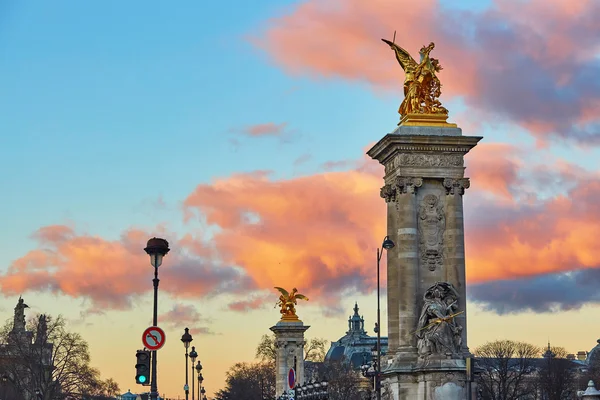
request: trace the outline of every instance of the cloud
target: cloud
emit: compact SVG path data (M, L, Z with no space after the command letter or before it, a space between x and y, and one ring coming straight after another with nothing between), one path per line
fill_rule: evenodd
M232 311L245 313L246 312L263 308L268 304L274 304L276 298L274 290L272 293L254 296L246 299L236 301L231 303L227 305L227 308Z
M255 137L270 136L278 136L282 135L285 131L287 124L283 123L278 124L271 122L268 123L258 124L246 127L241 130L241 132L249 136Z
M204 232L188 232L180 236L159 227L156 231L169 239L172 249L160 270L161 288L179 299L193 299L227 293L237 295L228 308L237 311L260 308L264 303L255 292L275 287L297 287L328 312L334 310L345 293L368 293L375 287L374 250L386 232L386 204L379 196L383 172L375 161L363 159L354 162L352 170L323 172L313 175L277 180L267 171L231 175L198 185L182 203L185 220L200 219ZM581 169L541 151L532 165L519 161L532 150L501 144L481 144L468 155L467 175L474 179L464 198L468 284L480 284L497 280L531 279L545 275L600 267L596 241L600 234L600 203L600 174ZM117 241L77 233L74 229L60 225L45 227L34 233L40 245L13 262L6 273L0 277L0 288L4 294L15 295L25 290L46 291L90 299L92 309L129 308L133 298L151 289L151 267L142 249L150 233L137 229L127 229Z
M482 305L484 309L501 315L506 314L532 311L537 313L566 311L580 309L585 303L600 303L600 293L597 288L600 283L600 268L537 276L524 279L495 281L468 286L469 299Z
M226 264L241 266L260 288L278 286L306 288L310 295L318 293L322 295L349 288L365 292L371 289L374 285L372 254L380 237L385 235L385 205L378 195L382 179L366 172L346 171L325 173L284 180L273 180L268 173L240 174L198 186L183 203L189 213L195 213L209 224L219 228L212 241ZM255 217L249 220L248 213Z
M347 80L370 82L376 90L394 88L401 99L402 72L389 48L379 38L391 38L393 31L397 31L396 42L415 56L422 45L432 41L437 44L432 55L439 59L444 69L440 74L445 98L460 97L468 107L521 125L542 142L551 137L562 137L585 143L600 144L600 80L596 79L600 72L600 62L596 56L600 50L600 3L591 0L578 2L577 7L561 1L531 0L498 0L481 12L449 9L434 0L391 2L387 0L308 0L290 9L282 15L267 21L263 30L249 40L259 48L265 51L274 62L293 74L307 74L317 77L340 77Z
M198 326L201 325L208 324L212 322L211 320L202 317L201 315L194 306L177 303L166 313L159 315L158 320L173 329L179 329L183 331L183 327L188 327L190 332L192 335L199 334L214 334L210 329L204 326Z
M11 263L6 273L0 276L0 290L5 295L16 295L28 290L43 292L61 293L74 298L91 299L90 312L101 312L105 309L127 309L131 307L133 299L151 289L152 268L147 255L143 252L147 239L154 235L138 229L127 229L118 240L109 240L84 234L77 234L71 228L60 225L42 227L34 235L40 242L40 247L30 251ZM201 244L197 243L197 248L188 248L186 240L178 241L175 235L167 233L172 250L168 255L160 269L161 289L181 298L194 298L228 292L241 292L254 288L254 282L242 271L237 268L226 266L202 256L211 252L200 252ZM139 278L146 276L147 280Z
M600 225L596 224L600 217L600 207L597 200L600 196L600 178L596 177L577 181L572 188L545 200L538 200L531 203L503 204L491 202L475 202L468 212L466 231L467 261L468 265L467 275L472 282L481 282L498 279L507 279L580 269L600 267L600 257L597 252L597 238L600 234Z

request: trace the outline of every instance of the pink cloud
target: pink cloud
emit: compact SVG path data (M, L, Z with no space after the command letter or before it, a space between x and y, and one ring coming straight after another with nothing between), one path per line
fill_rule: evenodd
M256 137L263 136L275 136L282 135L285 131L287 124L285 123L276 124L272 122L267 123L258 124L246 127L241 131L250 136Z
M584 142L600 142L600 136L594 126L600 123L600 117L593 112L600 98L600 66L595 57L600 50L600 3L589 0L573 5L560 1L532 0L528 1L506 0L494 2L490 8L480 13L448 9L435 0L418 1L309 0L294 7L288 12L267 22L263 32L250 40L267 53L275 62L291 73L330 77L369 82L376 88L395 88L400 103L403 73L390 50L379 38L391 38L396 29L396 42L415 56L422 45L432 41L437 44L432 55L439 59L444 69L440 74L445 98L461 97L469 107L491 113L521 125L543 142L550 135L572 138Z
M291 179L275 180L266 171L228 176L199 186L183 201L186 218L200 217L216 233L208 239L203 233L187 233L180 237L161 228L156 230L169 239L172 249L160 270L161 289L181 300L223 293L250 295L258 290L272 290L273 286L297 287L319 304L334 307L345 289L367 293L374 288L373 251L386 232L385 203L378 195L383 182L381 167L374 161L357 160L353 170L323 173ZM467 174L474 181L465 195L467 263L468 278L470 283L540 275L557 272L600 267L596 240L600 235L599 218L600 176L551 157L536 165L526 165L518 161L522 150L504 144L481 144L469 154ZM0 288L4 294L15 295L28 290L60 293L75 298L90 298L95 309L128 308L135 296L151 290L152 267L142 249L151 233L137 229L127 229L119 240L110 240L79 233L68 227L50 226L37 231L36 236L42 238L39 246L13 262L6 273L0 276ZM251 296L227 305L230 310L256 309L270 300ZM516 200L524 193L530 196L526 202ZM173 309L173 316L185 309Z
M43 239L39 248L30 251L11 263L6 273L0 276L0 289L4 295L16 295L28 290L43 292L61 293L74 298L88 298L92 300L92 308L97 310L110 309L128 309L136 296L151 290L153 273L148 256L142 251L151 233L135 229L126 230L119 240L109 240L84 234L76 234L71 228L57 225L40 228L34 235ZM253 287L254 283L240 271L211 260L194 255L194 248L187 252L186 241L178 241L174 235L168 234L173 251L169 253L160 269L161 289L183 298L194 298L226 292L241 292Z

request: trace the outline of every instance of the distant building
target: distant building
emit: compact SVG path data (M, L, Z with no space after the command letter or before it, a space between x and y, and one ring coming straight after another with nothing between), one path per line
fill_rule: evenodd
M325 356L325 361L333 361L348 360L351 364L353 369L359 370L361 366L369 363L372 359L372 352L376 349L377 337L368 335L364 328L364 318L359 313L359 308L357 303L355 303L354 314L348 318L348 330L345 335L335 342L331 342L331 347ZM388 343L388 337L381 337L381 343L382 355L386 354Z

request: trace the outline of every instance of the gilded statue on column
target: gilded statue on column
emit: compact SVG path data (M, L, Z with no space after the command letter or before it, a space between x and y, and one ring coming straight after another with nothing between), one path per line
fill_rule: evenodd
M305 300L308 301L309 299L305 296L299 293L296 287L290 293L284 289L280 287L275 287L281 294L277 303L275 307L281 307L280 312L282 315L282 320L293 321L299 321L298 317L296 314L295 306L297 305L297 299Z
M433 125L456 126L452 124L445 124L449 112L441 103L439 99L441 92L441 84L436 74L441 71L442 67L437 59L430 57L430 52L436 47L432 41L428 46L423 46L419 52L421 60L417 63L407 51L392 41L382 39L395 53L396 58L405 73L404 90L405 97L398 110L401 117L401 125Z

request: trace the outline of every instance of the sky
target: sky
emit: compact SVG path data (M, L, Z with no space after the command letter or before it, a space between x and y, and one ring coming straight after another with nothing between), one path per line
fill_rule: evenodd
M167 342L159 352L159 391L169 397L183 396L185 357L180 337L189 326L202 364L208 394L222 387L227 369L237 361L252 361L260 338L279 318L273 286L296 287L311 299L297 308L302 321L311 326L306 335L335 341L344 334L355 300L370 327L375 320L375 253L386 231L385 202L379 196L384 169L364 152L397 126L404 74L381 38L392 38L412 54L432 40L437 45L431 54L441 62L442 101L465 135L485 137L465 158L471 186L464 194L469 348L497 339L515 339L543 346L548 340L573 352L592 349L600 335L600 326L591 316L599 312L600 256L598 250L600 207L600 5L597 1L523 0L469 1L346 0L177 2L38 0L0 1L0 184L6 191L0 198L0 318L9 319L20 294L32 308L27 313L63 314L72 329L89 340L93 366L119 383L122 391L142 389L134 383L135 352L152 317L152 268L142 248L153 235L169 240L171 251L160 268L159 325L166 330Z

